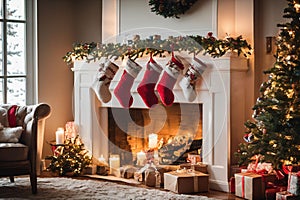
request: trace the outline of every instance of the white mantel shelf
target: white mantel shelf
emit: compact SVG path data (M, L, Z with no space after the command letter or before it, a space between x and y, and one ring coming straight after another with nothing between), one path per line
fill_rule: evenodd
M245 113L245 95L247 86L245 81L246 73L248 69L248 61L246 58L233 55L214 59L209 56L197 56L207 64L208 68L197 83L197 91L198 95L195 101L190 103L201 103L203 106L203 146L202 148L203 162L208 164L209 175L209 188L224 191L229 191L228 181L230 174L230 166L233 158L233 154L240 140L236 140L236 138L241 138L244 131ZM76 61L73 68L74 74L74 97L75 121L79 126L82 139L89 151L97 158L102 154L107 159L109 154L108 149L108 130L107 107L120 107L115 97L109 102L104 104L97 100L91 86L95 78L101 60L96 62ZM137 77L131 90L134 101L132 107L137 108L146 108L146 107L136 91L137 86L143 77L144 71L143 69ZM183 77L180 76L174 88L175 102L182 103L189 103L184 99L182 91L177 83ZM110 90L112 91L120 79L123 71L123 66L124 62L120 61L114 62L121 67L110 84ZM186 54L179 54L184 60L185 67L191 60L191 56ZM164 67L170 58L155 58L156 61ZM136 60L143 67L148 60L148 58L140 58Z

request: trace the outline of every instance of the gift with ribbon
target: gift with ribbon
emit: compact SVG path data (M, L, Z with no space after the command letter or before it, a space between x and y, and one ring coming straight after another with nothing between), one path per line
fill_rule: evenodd
M191 170L182 169L178 169L180 170L164 173L164 189L165 189L181 194L187 194L201 192L207 192L209 184L208 183L209 175L196 171L191 172Z
M273 184L275 183L268 182L267 184L267 188L265 192L265 199L268 200L275 200L276 198L276 193L286 191L287 189L287 187L286 186L278 185Z
M248 172L244 173L236 173L235 176L235 195L243 198L250 199L260 199L265 196L265 192L267 185L268 182L274 182L276 178L275 174L260 174L252 172Z
M300 175L299 166L287 165L283 165L282 168L283 172L288 175L288 178L287 191L292 194L299 196L300 194ZM300 197L299 198L300 200Z
M265 197L265 191L267 187L269 182L273 183L276 179L276 176L274 172L273 174L273 169L271 163L260 163L259 160L259 156L256 156L255 162L248 165L246 172L238 173L235 174L235 195L243 198L250 199L260 199Z
M299 200L300 198L300 197L288 192L289 191L284 191L282 192L277 192L276 195L276 200Z
M154 166L153 166L146 169L145 174L145 185L151 187L160 187L161 181L160 173L156 167Z
M299 196L299 200L300 198L300 171L298 172L290 172L288 178L288 184L287 191L295 195Z

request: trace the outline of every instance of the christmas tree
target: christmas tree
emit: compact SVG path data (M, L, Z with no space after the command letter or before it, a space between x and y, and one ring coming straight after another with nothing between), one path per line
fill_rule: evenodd
M247 130L244 139L248 142L240 144L237 154L239 158L239 164L246 164L259 156L261 162L267 162L272 163L274 169L281 169L283 165L300 165L300 97L299 95L300 89L300 7L299 0L287 0L288 4L287 8L285 8L283 17L288 19L288 23L279 24L280 30L277 40L276 60L274 66L265 72L268 76L268 80L261 85L260 90L260 96L253 108L254 112L252 117L254 121L248 121L244 124Z
M88 151L84 148L84 145L78 135L74 138L67 138L62 146L58 146L55 150L55 155L46 157L46 159L48 159L52 161L47 169L53 172L57 172L62 176L67 175L65 174L70 173L75 176L80 175L85 167L86 167L92 163L92 158L88 155Z

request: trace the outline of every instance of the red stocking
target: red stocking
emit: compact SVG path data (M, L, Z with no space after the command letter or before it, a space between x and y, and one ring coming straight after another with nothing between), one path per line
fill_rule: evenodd
M173 104L174 100L174 95L172 91L179 75L180 71L184 70L184 66L178 58L173 55L173 53L172 52L172 57L170 61L168 63L162 77L159 82L157 86L157 90L159 95L162 102L165 106L170 106Z
M142 98L147 107L151 108L154 105L158 103L158 99L154 91L155 87L156 84L159 78L160 74L162 70L162 67L153 60L152 55L150 55L150 59L146 67L147 67L142 80L138 86L137 90L139 94Z
M130 59L128 59L126 64L125 69L122 75L121 79L118 84L114 91L114 93L120 103L124 108L128 108L132 105L133 101L133 99L130 92L131 89L135 78L136 78L142 67L132 60Z

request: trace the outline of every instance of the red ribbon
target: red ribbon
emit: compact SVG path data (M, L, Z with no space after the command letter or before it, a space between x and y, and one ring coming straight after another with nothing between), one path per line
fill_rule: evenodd
M290 174L288 173L292 172L293 168L293 166L291 165L282 165L283 172L286 174Z

